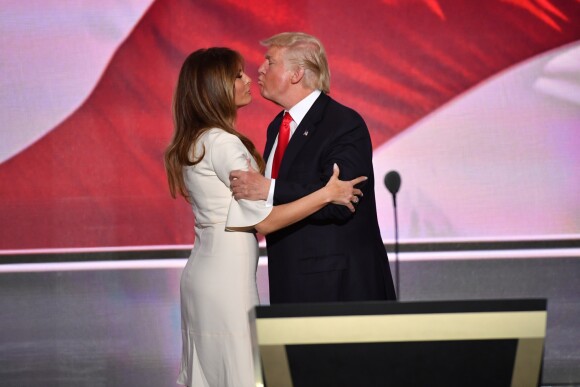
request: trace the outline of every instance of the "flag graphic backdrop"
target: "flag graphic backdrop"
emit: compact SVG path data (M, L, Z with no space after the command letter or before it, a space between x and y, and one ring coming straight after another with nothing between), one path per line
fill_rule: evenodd
M5 1L1 10L0 113L2 120L0 153L0 250L189 244L193 243L193 218L186 202L169 198L161 154L171 137L171 97L181 62L194 49L210 46L230 46L246 57L246 72L255 79L264 51L258 41L281 31L301 30L318 36L326 46L332 73L331 97L358 110L367 121L374 144L380 221L384 239L392 237L389 199L381 182L386 170L401 169L404 184L399 195L401 239L556 235L580 233L580 157L579 76L580 4L578 0L495 0L475 3L456 0L377 1L353 2L345 0L277 2L269 0L244 2L175 0L77 2L73 1ZM238 127L263 149L267 124L279 109L261 98L254 83L254 103L240 111Z

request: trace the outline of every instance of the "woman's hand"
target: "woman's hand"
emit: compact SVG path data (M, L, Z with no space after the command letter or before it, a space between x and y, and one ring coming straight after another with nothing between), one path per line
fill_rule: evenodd
M339 180L339 166L335 163L333 167L333 173L325 187L329 195L329 202L340 205L346 206L351 212L355 212L354 204L358 203L359 199L359 196L363 196L362 191L354 186L363 181L367 180L367 176L361 176L349 181L343 181Z

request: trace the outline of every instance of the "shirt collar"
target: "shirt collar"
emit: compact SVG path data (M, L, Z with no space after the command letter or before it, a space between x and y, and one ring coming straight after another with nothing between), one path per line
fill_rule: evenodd
M298 126L301 122L316 100L321 94L321 90L315 90L307 96L302 100L295 105L290 109L288 110L293 120L296 124Z

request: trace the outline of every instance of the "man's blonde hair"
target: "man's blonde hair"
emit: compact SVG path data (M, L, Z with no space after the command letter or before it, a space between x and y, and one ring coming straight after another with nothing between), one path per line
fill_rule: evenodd
M330 72L326 55L325 50L322 44L316 37L300 32L285 32L273 36L260 42L264 46L269 47L273 46L287 48L286 54L286 58L290 63L305 68L305 85L310 88L322 90L326 94L330 93Z

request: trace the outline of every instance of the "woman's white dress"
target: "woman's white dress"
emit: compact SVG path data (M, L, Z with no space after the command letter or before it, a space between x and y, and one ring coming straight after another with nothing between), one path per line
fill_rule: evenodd
M233 231L253 226L265 218L271 210L263 201L234 200L229 188L229 172L236 169L247 169L247 159L252 159L248 151L237 137L219 129L211 129L202 135L196 146L195 155L199 155L205 148L205 155L200 163L184 168L185 183L192 199L192 205L195 218L195 240L193 249L182 274L180 286L183 351L178 383L192 387L248 387L254 385L253 367L248 312L259 302L255 277L258 258L258 244L254 233L250 231Z

